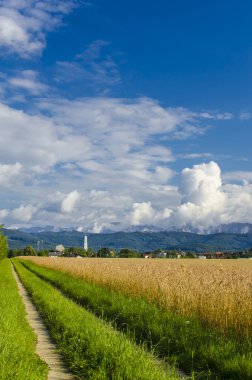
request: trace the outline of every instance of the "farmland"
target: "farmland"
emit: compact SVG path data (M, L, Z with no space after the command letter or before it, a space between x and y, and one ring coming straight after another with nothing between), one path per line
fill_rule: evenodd
M70 300L50 285L28 270L17 261L15 261L14 265L21 280L31 295L33 301L44 319L49 331L68 367L76 375L78 379L95 379L99 380L112 379L116 379L129 380L133 378L137 380L170 380L178 377L161 362L158 361L142 347L135 344L131 341L123 334L119 333L108 324L97 318L91 313Z
M252 291L252 260L218 260L214 261L186 260L179 261L173 260L165 260L153 261L129 259L105 259L101 260L97 259L70 259L35 258L29 259L35 263L50 268L66 272L74 276L95 284L103 285L131 296L140 296L156 303L164 309L173 310L182 315L190 317L196 315L203 324L218 328L225 333L230 330L238 336L250 336L252 329L252 305L251 301Z
M248 260L224 261L166 260L92 259L66 259L30 258L18 262L20 270L34 276L45 284L50 284L59 289L62 294L85 308L142 348L142 344L162 361L176 364L185 372L193 377L201 379L252 379L252 356L251 327L252 315L251 299L252 291L252 262Z

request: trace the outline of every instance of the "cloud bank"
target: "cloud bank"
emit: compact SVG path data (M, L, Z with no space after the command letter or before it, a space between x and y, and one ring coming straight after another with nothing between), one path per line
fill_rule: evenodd
M175 185L178 174L171 168L177 157L168 146L170 141L190 140L205 133L205 126L208 122L207 116L182 108L165 108L155 100L147 98L128 99L97 97L72 100L57 98L41 98L33 106L33 112L20 110L0 102L0 125L5 126L1 132L0 149L0 195L5 205L0 212L1 219L8 225L45 225L49 223L58 226L77 226L99 232L106 228L114 230L121 230L133 225L154 225L166 228L171 225L179 226L189 224L204 229L221 223L238 222L252 222L252 187L248 181L251 177L247 172L239 172L238 181L244 176L247 182L234 184L221 181L223 177L228 179L228 173L222 175L219 165L215 162L201 163L190 168L183 169L180 175L180 186ZM201 154L194 159L209 158ZM208 116L212 121L214 114ZM21 78L28 77L26 72Z

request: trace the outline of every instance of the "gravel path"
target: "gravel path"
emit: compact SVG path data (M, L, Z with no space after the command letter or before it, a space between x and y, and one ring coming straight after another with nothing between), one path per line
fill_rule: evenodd
M21 297L25 306L26 313L27 319L30 325L34 331L37 337L36 353L42 360L46 362L49 368L48 380L74 380L74 378L64 366L60 356L57 352L56 346L51 342L49 334L47 329L42 319L34 305L31 300L27 292L19 279L16 272L12 265L13 274L18 286L18 290Z

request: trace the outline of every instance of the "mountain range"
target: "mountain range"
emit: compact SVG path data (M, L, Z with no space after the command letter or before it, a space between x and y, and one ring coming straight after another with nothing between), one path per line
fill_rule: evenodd
M152 231L151 226L132 227L131 230L121 232L99 233L88 233L88 240L89 244L94 250L98 250L100 246L105 247L114 248L118 250L122 248L128 248L135 249L141 252L154 250L158 248L167 249L178 249L197 252L218 251L233 251L249 249L252 247L252 224L242 224L234 223L215 227L217 232L205 234L178 230L180 231L162 231L158 230ZM53 226L37 227L17 229L4 229L4 233L8 238L9 248L22 248L28 245L32 245L36 248L39 241L41 247L52 249L58 244L62 244L66 247L73 246L83 246L84 232L78 231L74 228L62 229L56 229ZM184 225L183 229L187 228Z

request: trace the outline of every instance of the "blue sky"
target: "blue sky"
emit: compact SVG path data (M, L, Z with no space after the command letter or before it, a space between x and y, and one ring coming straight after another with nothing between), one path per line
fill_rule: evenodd
M124 229L131 225L153 224L164 228L172 224L178 225L191 224L204 229L217 224L235 222L252 222L252 214L251 125L252 112L251 101L252 35L251 18L252 4L248 1L212 1L207 3L200 1L115 1L9 0L0 0L0 125L2 138L0 142L0 192L1 200L0 217L7 226L36 225L76 226L98 232L106 228Z

